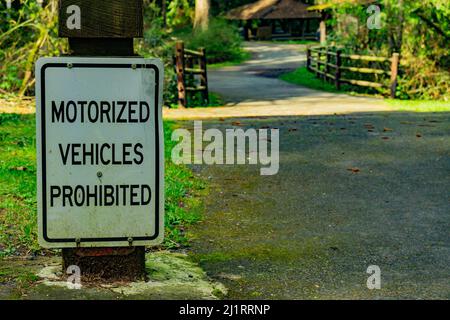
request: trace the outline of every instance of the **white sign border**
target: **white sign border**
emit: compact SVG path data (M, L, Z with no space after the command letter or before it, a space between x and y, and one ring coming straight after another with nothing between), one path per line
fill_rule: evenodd
M128 58L95 58L73 57L55 57L53 58L40 58L36 63L35 69L36 79L36 133L37 163L38 234L38 240L40 245L46 248L104 247L116 247L156 245L162 243L164 238L164 137L162 115L163 85L164 77L164 67L160 59ZM50 239L47 234L46 221L46 212L47 204L45 182L46 167L43 171L46 153L42 148L46 139L45 124L45 70L50 67L65 67L69 68L88 67L135 68L142 68L153 69L155 73L155 132L156 154L155 175L157 192L155 192L155 234L148 237L144 236L130 238L124 237L73 239Z

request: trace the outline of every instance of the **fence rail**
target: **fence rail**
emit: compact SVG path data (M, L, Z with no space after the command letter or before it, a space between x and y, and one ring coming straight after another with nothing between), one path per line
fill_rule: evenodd
M202 98L207 104L209 101L207 71L206 50L202 48L196 51L185 48L184 42L180 41L176 43L175 64L177 77L178 99L179 106L185 108L188 104L188 98L187 94L190 93L195 94L199 92L202 94ZM199 76L199 79L196 79L195 76Z
M308 71L315 73L317 77L324 79L326 81L333 82L338 90L342 84L348 84L365 87L379 88L388 87L391 97L395 99L395 95L397 84L398 69L399 61L399 53L394 53L391 58L365 55L351 54L344 54L340 48L324 47L313 47L307 49L307 67ZM371 74L381 76L389 76L389 85L386 85L382 82L364 80L350 78L354 74ZM390 63L389 69L378 67L356 65L357 64L372 63L377 62L382 64ZM349 65L349 61L353 61L353 65ZM345 78L343 75L345 72Z

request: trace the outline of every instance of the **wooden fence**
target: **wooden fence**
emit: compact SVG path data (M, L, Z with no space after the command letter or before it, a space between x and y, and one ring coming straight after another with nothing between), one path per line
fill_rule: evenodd
M176 43L175 65L177 76L178 100L180 107L187 107L188 93L194 94L200 92L205 103L209 103L209 101L207 71L206 50L202 48L197 51L185 49L184 42L180 41ZM199 79L195 78L199 75Z
M340 48L326 47L313 47L307 49L307 67L308 71L315 73L317 77L321 78L327 81L334 83L338 90L342 84L347 84L365 87L379 88L386 87L390 90L390 97L395 98L396 93L399 59L399 54L395 53L390 57L381 57L364 55L350 54L344 54ZM351 78L356 74L373 74L379 81L370 81ZM386 77L389 77L389 81L383 81Z

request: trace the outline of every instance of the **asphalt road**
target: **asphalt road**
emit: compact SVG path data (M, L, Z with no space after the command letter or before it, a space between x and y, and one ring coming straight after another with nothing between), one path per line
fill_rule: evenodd
M212 90L221 93L230 105L253 108L248 113L268 105L271 110L305 108L305 116L224 119L203 121L204 128L280 128L280 170L276 176L260 176L260 166L246 165L196 166L198 174L209 180L211 185L203 221L191 229L194 239L191 255L198 260L210 276L223 282L229 289L228 299L400 299L450 299L450 197L450 113L398 113L376 108L381 100L329 94L287 84L271 76L279 71L294 68L303 62L295 48L264 44L252 44L253 59L242 66L213 70L210 76ZM367 268L373 264L381 269L381 289L369 290ZM336 108L340 115L324 115L325 108ZM189 120L183 126L193 126Z
M364 299L369 298L450 299L450 205L449 201L450 179L450 115L446 113L436 114L391 114L271 118L265 119L236 119L203 123L205 128L213 127L224 130L239 120L241 128L280 128L280 171L276 176L260 176L260 166L243 165L202 166L197 168L200 175L209 180L212 186L207 200L205 218L192 231L195 236L192 253L210 276L223 282L229 289L228 298L251 299ZM369 275L365 272L371 264L381 268L381 290L369 290L366 285Z
M357 97L348 95L323 92L291 84L278 79L280 74L293 70L304 65L306 60L305 51L305 46L268 43L258 43L250 42L245 44L246 50L252 53L252 58L240 65L216 69L211 68L208 72L209 86L210 91L217 93L225 100L225 107L182 109L164 109L164 119L196 119L262 116L276 116L326 114L357 112L389 111L394 109L385 103L382 99L370 97Z

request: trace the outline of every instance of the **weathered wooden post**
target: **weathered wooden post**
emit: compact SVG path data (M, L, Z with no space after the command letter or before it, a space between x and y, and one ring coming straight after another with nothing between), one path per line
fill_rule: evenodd
M321 65L321 48L319 48L316 53L317 53L316 70L316 77L319 78L320 78L320 73L319 73Z
M331 62L329 48L327 47L325 47L326 53L325 70L324 69L325 74L324 77L325 81L331 81L331 77L330 79L328 76L330 73L330 69L329 65Z
M399 57L399 53L393 53L391 61L391 69L390 74L391 72L390 87L390 92L391 98L393 98L394 99L396 95L397 81L398 73Z
M178 93L178 99L179 107L184 108L187 106L186 94L185 71L184 73L185 67L185 57L184 42L180 41L176 43L176 62L177 83Z
M307 49L307 61L306 66L308 71L311 71L311 50L309 46Z
M200 69L202 70L200 76L200 87L204 87L204 91L202 91L203 96L203 100L208 104L209 104L209 94L207 75L207 63L206 52L205 48L200 48L199 52L200 50L201 55L199 60L200 64Z
M336 61L335 80L335 86L337 90L340 90L340 83L341 73L342 57L341 58L342 51L341 49L337 49L336 54Z
M102 1L82 0L59 0L59 36L68 38L71 56L99 57L103 56L114 57L136 57L133 44L133 38L139 38L143 36L143 0L106 0ZM130 247L104 248L78 248L74 249L68 248L62 250L63 268L73 265L77 266L81 269L82 275L90 275L105 278L135 279L145 275L145 248L141 246L128 246Z

